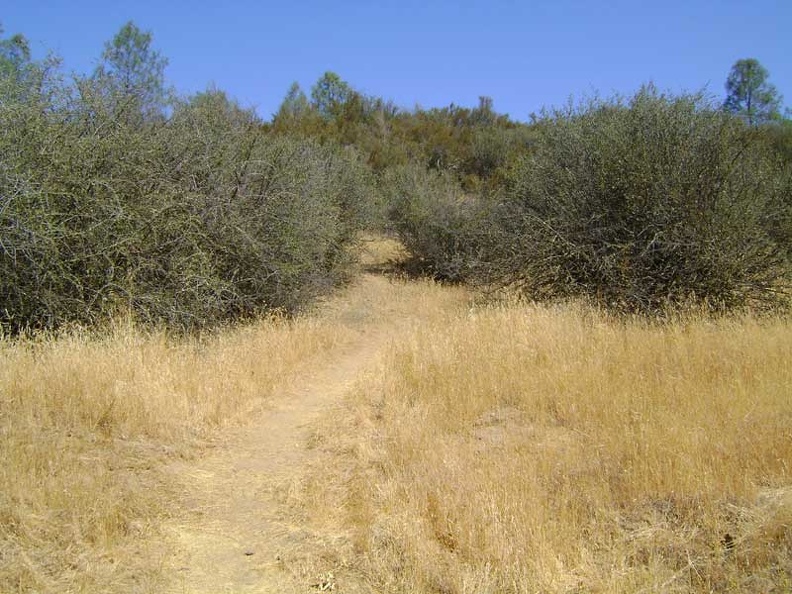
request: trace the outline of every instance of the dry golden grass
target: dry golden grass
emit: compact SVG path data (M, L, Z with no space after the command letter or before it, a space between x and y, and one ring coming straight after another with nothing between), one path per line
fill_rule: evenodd
M362 333L377 332L389 336L420 321L425 314L438 319L436 308L451 310L464 301L464 290L445 290L428 283L369 277L319 304L313 313L291 321L275 318L220 331L200 339L174 337L121 323L103 332L74 331L57 336L11 339L0 337L0 513L0 592L158 592L173 576L162 575L169 555L158 527L165 516L178 516L182 497L166 467L175 458L192 458L224 436L223 429L253 419L274 393L334 360L339 351L361 340ZM400 246L393 241L370 238L365 242L364 266L376 266L401 257Z
M517 306L467 308L465 291L429 283L378 279L354 287L321 305L315 315L290 322L276 319L226 330L200 340L174 338L121 324L100 336L77 332L58 337L0 341L0 592L159 592L166 552L155 547L157 525L180 501L162 467L176 456L189 458L259 409L272 393L370 332L392 341L376 374L363 377L345 407L318 427L311 444L322 453L315 473L302 477L288 497L297 518L317 529L316 568L332 567L340 589L365 591L470 593L499 592L785 592L792 588L792 323L782 320L683 321L663 326L615 322L585 308ZM401 257L397 243L369 242L366 267Z
M788 321L688 321L662 326L614 322L586 309L519 306L474 309L468 314L423 325L396 343L382 365L381 375L365 382L322 440L336 460L331 478L323 467L320 489L314 488L305 504L329 524L350 533L352 558L337 561L365 577L375 591L464 593L495 592L786 592L792 590L792 324Z
M375 271L386 271L405 260L409 255L403 245L396 239L392 237L387 237L376 234L365 233L360 235L357 257L360 264L364 269Z
M160 576L157 557L166 554L143 545L173 501L168 480L162 473L163 463L175 456L192 456L224 427L241 421L289 377L349 341L350 330L334 322L307 317L291 322L275 319L224 331L201 340L169 337L162 333L148 333L123 324L100 336L77 332L50 338L0 340L0 592L109 592L155 591Z

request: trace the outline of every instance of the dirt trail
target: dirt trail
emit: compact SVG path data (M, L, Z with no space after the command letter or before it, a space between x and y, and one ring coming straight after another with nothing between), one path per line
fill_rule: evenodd
M335 577L327 573L314 573L322 564L309 561L332 541L332 535L322 534L295 515L289 507L289 500L312 465L321 460L321 451L312 444L313 431L361 377L375 369L377 360L399 326L416 322L417 304L402 300L401 305L387 298L394 291L386 278L365 275L356 294L333 312L339 322L356 330L354 343L293 381L291 386L275 397L270 406L243 428L231 431L220 445L198 460L180 463L171 469L182 486L185 513L177 514L165 529L173 538L176 548L164 571L173 584L169 592L206 593L312 592L332 589ZM354 584L346 581L343 592L358 591Z

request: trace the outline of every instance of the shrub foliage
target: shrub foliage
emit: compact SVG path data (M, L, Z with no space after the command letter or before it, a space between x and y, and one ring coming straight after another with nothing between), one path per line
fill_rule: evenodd
M171 117L129 118L124 101L112 97L94 80L82 80L73 85L50 80L55 95L35 94L35 99L0 101L0 117L4 130L0 144L0 324L8 331L59 326L71 322L91 323L124 310L143 320L181 328L202 327L276 308L294 311L343 278L348 265L347 248L365 219L363 205L368 195L369 177L353 151L268 135L254 114L242 109L219 91L208 91L173 106Z
M359 93L333 72L325 73L308 97L295 82L270 126L214 88L182 100L164 83L165 59L151 47L151 36L128 22L107 46L94 73L68 82L58 75L57 61L33 62L23 36L0 41L0 329L7 331L94 322L124 310L145 321L183 328L206 326L276 308L293 312L348 274L348 248L361 229L388 225L400 235L421 271L440 279L516 287L533 298L588 297L621 311L650 313L695 302L716 310L789 304L792 234L792 166L788 120L753 126L699 95L667 96L648 85L630 99L597 100L534 117L529 126L495 113L491 99L482 95L478 107L403 111L387 101Z
M476 225L483 223L476 215L480 210L475 200L463 193L461 187L450 175L433 170L427 170L418 163L388 169L380 176L381 192L388 207L387 217L390 225L413 256L410 266L414 272L427 275L439 280L458 282L468 278L476 260L475 243L470 240L476 234Z
M716 309L778 305L789 285L789 264L779 221L790 221L789 172L757 140L759 132L711 105L701 96L668 97L647 86L629 100L595 100L580 108L548 114L536 123L538 134L534 150L512 172L509 188L500 204L492 210L486 266L478 268L480 278L497 285L514 285L535 298L587 296L620 310L647 312L694 302Z

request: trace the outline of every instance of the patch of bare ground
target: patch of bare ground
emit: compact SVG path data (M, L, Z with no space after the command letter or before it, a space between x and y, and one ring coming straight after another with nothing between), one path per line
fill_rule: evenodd
M222 444L208 455L196 461L173 464L170 469L183 487L183 504L188 513L167 528L175 536L178 549L170 569L177 578L175 591L194 592L285 592L307 587L310 577L310 554L316 550L317 541L325 542L328 536L315 533L300 515L295 515L288 505L291 493L301 488L305 466L317 453L311 440L314 426L321 423L358 377L367 370L383 344L384 336L369 334L317 370L306 371L301 379L277 397L275 402L247 427L229 433Z

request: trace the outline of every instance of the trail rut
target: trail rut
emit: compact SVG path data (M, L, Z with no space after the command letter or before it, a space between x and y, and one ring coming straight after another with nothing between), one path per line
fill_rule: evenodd
M410 312L388 310L387 300L365 297L373 293L383 295L389 292L388 281L382 277L366 276L363 280L362 297L355 298L336 312L340 322L357 329L357 339L341 351L301 374L244 427L226 432L222 443L197 460L178 462L170 468L182 493L183 509L163 529L172 539L175 548L165 570L171 584L168 593L213 593L312 592L334 587L332 574L310 574L312 563L308 558L326 545L333 535L321 534L291 513L288 502L291 491L298 490L311 464L315 464L321 453L312 443L314 430L362 376L371 372L397 326L411 323ZM354 584L346 583L344 591L358 591Z

